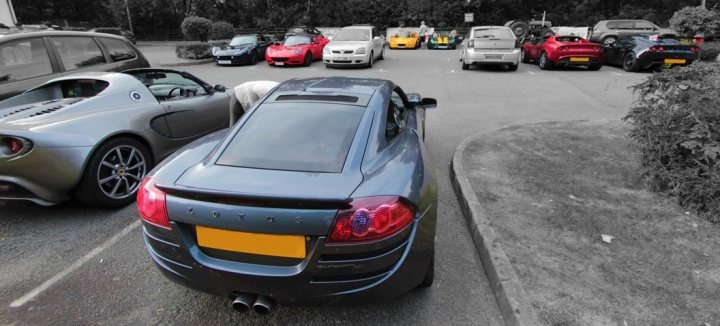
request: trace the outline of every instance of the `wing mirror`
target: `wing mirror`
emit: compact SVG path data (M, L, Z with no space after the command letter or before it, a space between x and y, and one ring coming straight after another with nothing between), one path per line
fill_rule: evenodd
M420 101L419 105L425 108L426 109L432 109L437 108L437 100L433 98L424 98Z
M224 93L226 91L226 87L222 85L218 84L212 87L215 92L219 92Z

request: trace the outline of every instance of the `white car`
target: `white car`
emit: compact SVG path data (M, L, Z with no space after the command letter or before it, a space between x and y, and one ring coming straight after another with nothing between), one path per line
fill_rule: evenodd
M372 67L375 60L383 60L385 43L384 39L380 34L377 28L373 26L349 26L341 29L336 33L330 43L326 45L323 51L323 61L327 67L356 66L361 66Z
M521 49L515 35L509 27L497 26L477 26L471 28L470 32L461 47L461 53L462 69L467 70L473 65L506 65L509 71L516 71L520 62L520 55Z

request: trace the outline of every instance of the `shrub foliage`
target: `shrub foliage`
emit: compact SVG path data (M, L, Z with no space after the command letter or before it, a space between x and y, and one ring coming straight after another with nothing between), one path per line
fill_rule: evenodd
M716 61L720 55L720 42L708 42L701 45L700 44L701 50L700 60L705 61Z
M212 44L205 42L207 43L198 43L184 44L180 44L176 46L176 55L178 58L189 59L205 59L212 58Z
M664 191L677 197L682 205L707 216L715 222L720 222L720 63L697 63L687 67L669 70L655 74L646 81L634 87L638 98L636 104L625 118L632 124L631 137L639 146L644 173L651 181L656 190Z
M191 40L198 40L201 42L207 42L212 30L212 22L208 19L202 17L194 16L189 16L183 20L181 24L181 28L182 32L186 39Z
M712 35L720 31L720 14L715 11L700 7L686 7L674 13L670 21L670 27L681 35L681 36L692 37L698 34L708 35Z
M212 27L211 40L218 40L231 39L234 35L234 29L233 25L227 22L220 21L218 22L213 22Z

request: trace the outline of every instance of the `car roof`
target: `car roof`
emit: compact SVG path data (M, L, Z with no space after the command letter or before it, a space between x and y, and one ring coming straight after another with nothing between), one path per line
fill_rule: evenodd
M126 39L120 36L104 33L100 33L80 31L69 31L49 30L47 31L42 31L22 32L4 35L0 35L0 42L12 40L22 39L34 37L59 36L84 36L114 38L125 41Z
M370 29L374 28L374 26L364 25L353 25L349 26L346 26L341 29Z
M377 90L386 86L392 85L391 81L379 79L360 78L350 77L315 77L317 78L293 79L280 84L277 88L268 98L265 102L277 102L292 99L298 101L331 102L366 107Z
M470 29L474 30L477 29L508 29L512 30L508 27L502 26L474 26Z

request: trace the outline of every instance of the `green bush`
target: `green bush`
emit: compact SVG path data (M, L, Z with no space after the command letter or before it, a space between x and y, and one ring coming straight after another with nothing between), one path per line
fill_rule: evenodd
M190 16L185 18L181 24L181 29L186 39L191 40L198 40L201 42L207 42L212 30L212 22L208 19L202 17L194 16Z
M176 55L178 58L189 59L203 59L212 58L212 45L209 43L193 43L189 44L180 44L176 46Z
M700 61L716 61L720 53L720 42L707 42L707 43L700 45L701 50Z
M670 28L674 30L682 36L693 37L699 34L703 35L707 34L712 35L720 31L720 16L717 12L700 7L686 7L674 13L674 14L670 20Z
M213 22L212 25L211 39L215 40L219 40L230 39L234 36L235 32L234 31L234 27L229 23L220 21L218 22Z
M644 175L649 177L655 190L663 191L678 197L681 205L696 210L713 221L720 222L720 62L698 63L686 67L668 70L653 75L644 82L634 87L638 100L625 119L632 124L631 137L639 146Z

